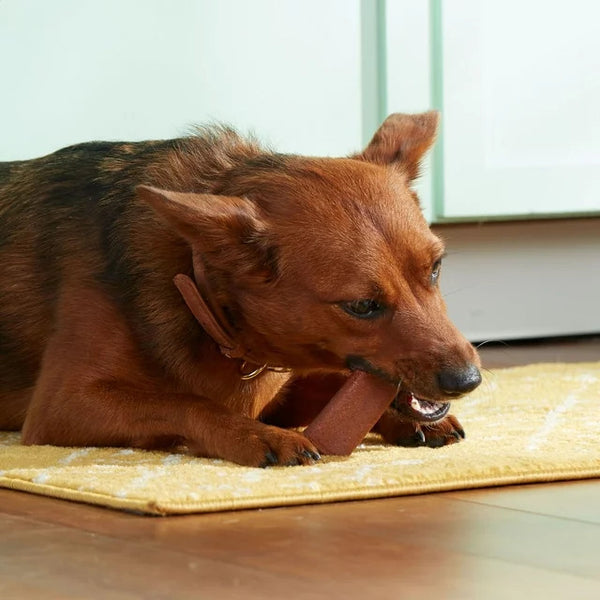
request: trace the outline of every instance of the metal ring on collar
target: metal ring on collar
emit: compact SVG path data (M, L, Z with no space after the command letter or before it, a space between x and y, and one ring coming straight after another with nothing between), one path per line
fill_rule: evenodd
M248 362L244 361L241 368L241 379L245 381L253 379L259 375L267 368L267 364L263 364L263 365L258 367L252 371L248 373L244 373L244 370Z

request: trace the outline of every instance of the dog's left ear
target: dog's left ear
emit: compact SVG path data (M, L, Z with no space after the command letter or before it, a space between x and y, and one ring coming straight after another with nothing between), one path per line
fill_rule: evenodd
M383 165L396 163L405 170L410 180L414 179L418 176L420 161L435 141L439 119L439 114L436 110L419 114L408 114L396 113L389 116L377 131L368 145L362 153L356 156L356 158Z

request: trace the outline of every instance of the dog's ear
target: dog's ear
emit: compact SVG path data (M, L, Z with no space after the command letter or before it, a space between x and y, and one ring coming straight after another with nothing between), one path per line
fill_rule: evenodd
M255 206L243 198L208 194L185 193L166 190L144 185L136 186L137 196L151 206L161 219L184 238L195 246L203 246L202 250L209 250L223 242L230 243L241 240L251 235L253 231L261 227Z
M193 249L216 257L224 265L232 263L237 264L239 269L244 265L248 271L261 272L264 279L273 277L275 251L268 241L267 228L255 205L244 198L218 195L176 192L144 185L136 186L137 197L152 207L157 215L174 231L187 241Z
M418 176L420 162L423 156L435 141L439 119L439 114L436 110L419 114L406 114L398 113L390 115L377 131L364 151L356 157L360 159L379 164L399 164L406 172L411 181Z

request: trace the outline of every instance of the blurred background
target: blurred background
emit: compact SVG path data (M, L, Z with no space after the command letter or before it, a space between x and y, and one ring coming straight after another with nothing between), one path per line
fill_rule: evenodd
M345 155L363 147L389 112L420 112L434 107L442 111L442 130L417 186L426 216L450 247L442 284L452 317L473 341L600 333L600 4L595 0L254 0L0 0L0 161L33 158L73 143L95 139L134 140L182 136L196 123L221 120L253 133L279 151L318 155Z

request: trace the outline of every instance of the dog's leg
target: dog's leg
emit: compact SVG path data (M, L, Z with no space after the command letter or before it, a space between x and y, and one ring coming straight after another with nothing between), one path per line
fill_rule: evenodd
M458 420L452 415L448 415L444 418L434 423L422 423L407 418L391 407L382 416L372 431L380 434L386 442L395 445L409 447L426 446L434 448L458 442L465 437L464 431Z
M39 396L44 390L37 392L23 428L23 443L28 444L49 444L65 446L118 446L150 449L186 446L193 455L220 458L248 466L256 466L310 464L318 457L317 451L307 439L297 433L266 425L244 416L230 412L227 408L190 394L162 393L155 391L134 389L127 385L116 382L94 382L81 387L70 381L54 396Z
M227 399L216 401L191 393L189 389L142 356L129 325L115 305L98 289L69 289L63 291L57 310L57 319L54 331L45 348L41 369L23 427L23 441L27 444L126 446L149 448L184 445L195 455L221 458L249 466L266 466L272 464L308 464L318 458L317 449L299 433L266 425L227 407ZM193 363L189 369L202 369L202 364ZM206 377L217 377L219 373L209 372Z
M13 392L0 393L0 430L18 430L22 427L32 393L32 389L26 389Z

